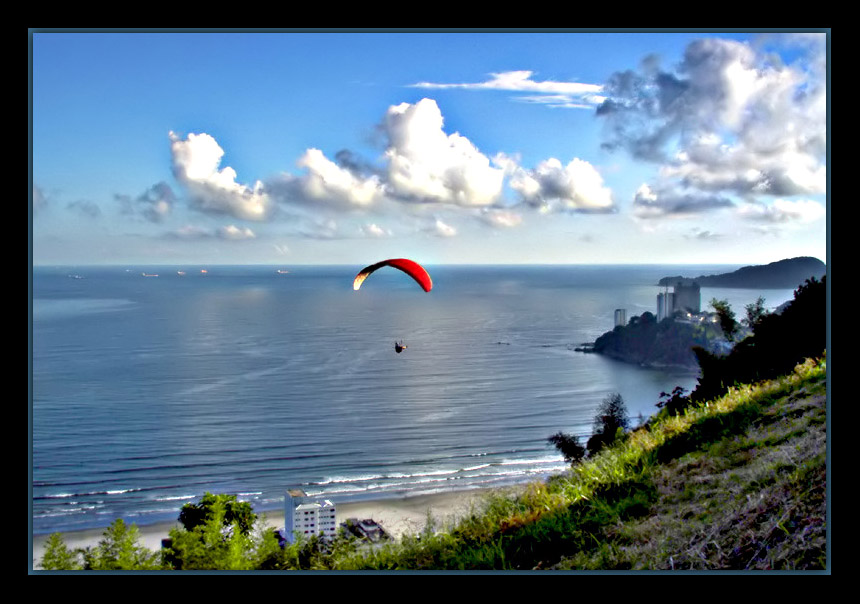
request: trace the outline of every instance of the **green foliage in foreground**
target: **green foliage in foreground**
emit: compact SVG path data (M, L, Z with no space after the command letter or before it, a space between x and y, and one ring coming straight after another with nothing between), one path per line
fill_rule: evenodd
M160 555L150 551L139 544L139 530L135 524L127 525L122 519L118 519L105 530L102 539L95 548L88 548L69 550L58 533L51 535L47 541L41 564L42 568L48 570L156 570L162 568Z
M224 513L218 509L188 535L177 529L172 547L182 549L183 568L252 569L346 569L350 570L429 569L478 570L577 569L820 569L826 568L826 360L808 360L786 376L761 383L734 386L724 396L688 407L674 416L663 410L648 423L546 483L532 483L517 496L494 496L453 528L435 533L431 519L424 533L403 537L399 542L369 547L343 536L326 548L316 539L279 549L271 532L255 529L244 535L236 523L224 523ZM153 558L135 544L133 530L107 530L103 544L90 553L88 568L152 568ZM42 563L43 568L84 568L80 555L68 551L59 536L51 536Z
M545 484L534 483L517 498L497 497L450 532L424 535L350 560L338 559L339 568L408 569L494 569L523 570L539 568L576 569L713 569L824 568L826 552L825 489L825 362L808 361L786 377L759 384L738 386L722 397L688 409L677 415L662 414L645 428L634 431L628 437Z

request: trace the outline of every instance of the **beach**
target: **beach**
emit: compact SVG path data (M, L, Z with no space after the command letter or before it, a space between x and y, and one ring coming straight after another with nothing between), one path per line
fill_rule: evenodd
M428 518L432 520L434 530L439 530L452 525L458 520L467 516L474 510L480 510L481 502L489 495L498 491L494 489L474 489L470 490L355 502L337 503L337 524L344 522L349 518L372 519L379 523L393 538L398 539L404 535L420 533L426 527ZM167 537L171 529L182 526L177 522L139 526L139 544L155 552L161 548L161 540ZM104 528L61 533L65 543L70 549L96 546L103 536ZM272 528L284 528L284 510L260 512L257 520ZM50 535L34 535L32 542L32 568L38 570L38 564L43 555L45 543Z

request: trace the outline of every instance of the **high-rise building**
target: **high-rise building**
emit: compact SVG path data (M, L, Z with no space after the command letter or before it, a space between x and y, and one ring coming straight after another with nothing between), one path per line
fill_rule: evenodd
M701 303L700 286L696 283L686 284L679 282L672 284L673 292L668 291L669 285L667 285L665 291L657 295L657 320L660 321L665 318L673 316L675 312L682 311L689 312L695 314L700 313Z
M674 307L675 293L666 291L657 295L657 320L660 321L670 316L674 313Z
M626 309L616 309L614 315L614 326L625 326L627 322L626 317Z
M675 301L675 310L685 310L691 313L696 314L700 312L701 297L700 296L700 287L696 282L688 285L678 284L674 285Z
M334 537L337 529L336 516L336 505L329 500L317 500L310 498L301 489L292 489L285 492L285 536L288 541L294 542L298 534L307 537L318 534L323 536Z

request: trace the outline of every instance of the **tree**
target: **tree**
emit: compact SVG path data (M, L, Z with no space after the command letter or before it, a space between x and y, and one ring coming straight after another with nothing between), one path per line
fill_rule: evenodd
M79 552L69 549L66 545L62 537L58 532L50 535L45 544L45 548L41 562L41 567L46 570L80 570L83 568L79 558Z
M753 328L753 335L737 343L730 354L723 358L698 347L694 347L701 374L696 388L690 397L693 402L700 402L720 396L736 383L749 383L782 375L807 358L819 358L826 353L827 290L825 276L821 280L809 279L795 290L793 300L780 313L768 313L761 316Z
M765 301L764 297L758 297L756 301L745 306L746 316L744 322L748 328L754 331L756 327L768 313L764 305Z
M103 532L103 538L94 549L88 547L84 552L84 569L89 570L153 570L161 568L158 554L151 551L139 544L139 528L134 524L128 525L121 519L117 519Z
M680 386L676 386L671 393L661 392L657 407L665 408L670 415L676 415L690 404L690 400L686 395L687 391Z
M586 446L591 456L602 448L613 443L619 435L627 431L629 427L629 421L627 409L622 397L619 393L613 393L606 397L602 402L594 419L593 435L588 441Z
M738 329L738 323L735 314L727 300L718 300L714 297L709 304L714 309L718 316L721 328L727 340L733 341Z
M581 460L586 455L586 449L579 442L576 436L566 434L561 431L547 438L549 442L554 445L568 463L575 463Z
M236 523L242 533L248 535L256 519L251 503L238 501L236 495L219 494L215 495L207 491L198 504L189 503L184 505L180 511L179 520L187 531L192 531L198 526L204 524L211 519L216 509L220 505L223 509L223 523L228 526Z
M238 502L235 495L216 495L206 493L199 504L186 504L182 509L179 520L184 527L170 530L168 543L162 551L162 557L165 565L170 568L185 570L249 570L262 567L275 568L281 565L277 541L270 529L255 527L256 517L249 502Z

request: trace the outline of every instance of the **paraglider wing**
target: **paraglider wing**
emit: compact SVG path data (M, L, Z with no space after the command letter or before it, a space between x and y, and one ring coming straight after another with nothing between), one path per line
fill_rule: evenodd
M429 292L432 288L432 279L426 270L420 264L408 259L399 258L385 260L366 267L359 272L355 277L353 286L355 290L359 290L363 282L371 274L378 269L386 266L390 266L398 269L410 275L422 288L425 292Z

